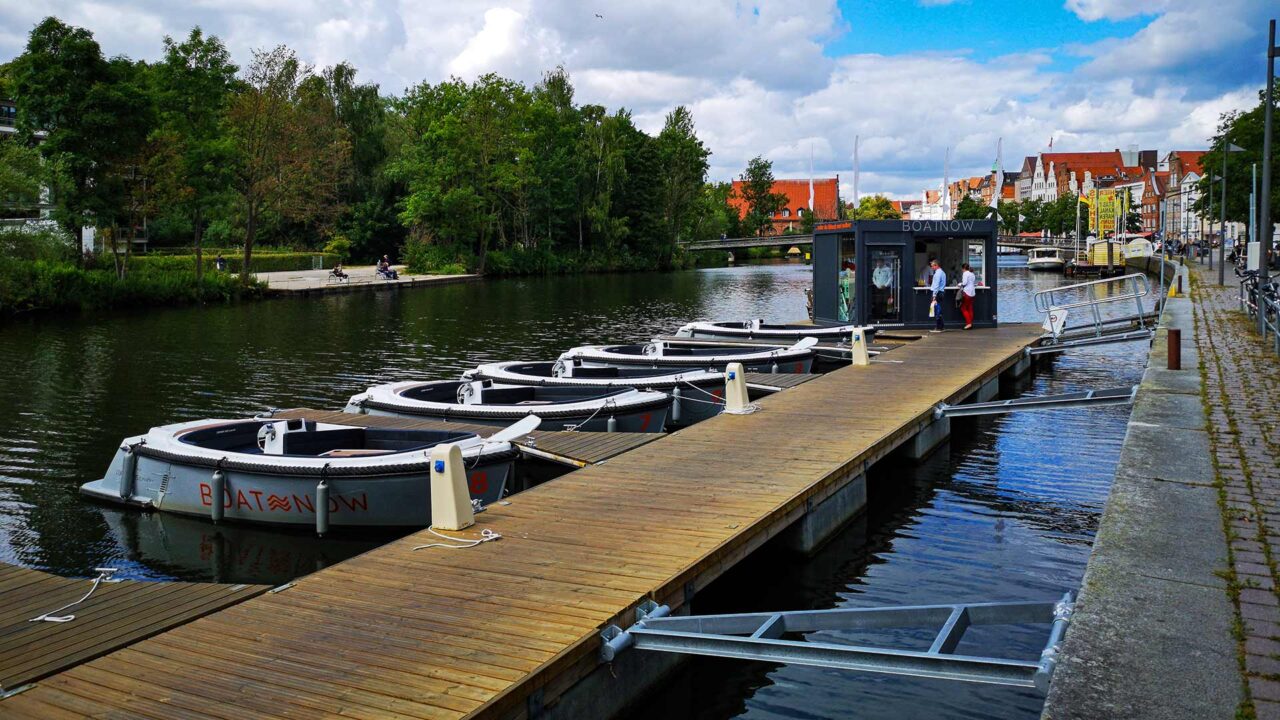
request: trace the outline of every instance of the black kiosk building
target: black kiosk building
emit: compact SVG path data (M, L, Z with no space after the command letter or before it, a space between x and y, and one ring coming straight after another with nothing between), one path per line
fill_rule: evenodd
M936 258L946 275L946 292L940 305L945 323L953 328L964 325L956 299L962 263L969 262L977 279L974 303L974 327L996 327L997 318L997 271L996 222L991 220L877 220L873 221L847 221L822 224L815 229L813 249L813 319L818 325L854 323L882 328L933 327L935 320L929 316L931 271L929 261Z

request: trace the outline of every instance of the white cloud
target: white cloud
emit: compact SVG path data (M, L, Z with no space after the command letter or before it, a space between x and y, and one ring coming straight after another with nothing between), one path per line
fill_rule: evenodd
M155 60L164 34L183 36L194 24L222 37L238 62L247 63L251 49L285 43L319 67L346 60L386 92L399 93L416 83L495 72L530 84L558 64L572 75L579 102L631 108L638 127L656 132L670 108L683 103L691 108L700 135L712 150L712 177L729 180L759 153L773 160L778 176L806 177L811 147L817 173L851 182L853 137L861 136L861 192L913 198L940 179L945 148L952 147L952 178L989 170L997 138L1004 137L1005 163L1011 170L1055 136L1055 149L1201 147L1224 111L1253 104L1260 66L1264 5L1254 0L1066 0L1066 9L1089 23L1143 18L1141 29L1129 36L1080 46L1018 48L1016 37L1007 38L1011 54L980 61L966 51L830 56L828 46L849 24L833 0L716 1L530 0L200 0L170 5L144 0L47 0L43 3L0 3L0 62L21 52L27 30L49 13L92 29L106 53ZM1086 62L1069 72L1054 69L1055 54L1084 56ZM921 4L948 4L951 0L922 0Z

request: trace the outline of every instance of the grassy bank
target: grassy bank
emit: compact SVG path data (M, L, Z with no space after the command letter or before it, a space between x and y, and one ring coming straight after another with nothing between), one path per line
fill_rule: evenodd
M120 279L112 269L85 269L64 261L19 261L0 257L0 316L32 311L100 309L135 306L168 306L207 302L227 302L248 296L253 298L261 294L257 286L242 288L235 275L208 272L198 284L193 270L136 269Z

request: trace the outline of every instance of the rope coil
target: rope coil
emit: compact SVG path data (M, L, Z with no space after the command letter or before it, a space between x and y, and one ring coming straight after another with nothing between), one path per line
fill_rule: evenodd
M500 534L488 528L482 530L479 538L475 539L459 538L442 534L432 527L428 527L426 531L449 542L462 544L435 543L413 546L412 551L436 547L451 549L465 549L478 546L482 543L496 541L502 538Z
M64 623L72 621L77 617L73 614L61 616L55 614L85 602L98 588L101 584L117 571L117 568L97 568L98 576L94 579L91 587L87 593L77 600L73 602L34 618L29 619L28 622L43 622Z

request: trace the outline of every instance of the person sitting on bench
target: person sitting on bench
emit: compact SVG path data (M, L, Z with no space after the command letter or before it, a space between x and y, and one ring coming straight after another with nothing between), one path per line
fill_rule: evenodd
M349 275L343 271L341 263L337 263L331 271L331 276L339 281L345 281L349 279Z

